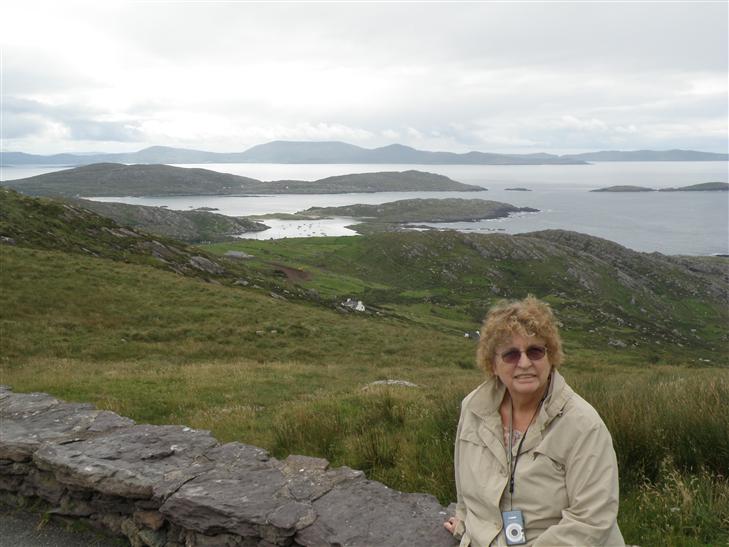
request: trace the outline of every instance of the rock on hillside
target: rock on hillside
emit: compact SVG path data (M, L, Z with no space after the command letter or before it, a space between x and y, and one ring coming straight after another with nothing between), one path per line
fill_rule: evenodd
M72 203L115 221L121 225L142 230L151 233L192 243L224 241L247 232L256 232L268 229L267 225L244 218L233 217L202 210L178 211L157 207L76 199Z
M715 274L716 270L723 268L717 263L723 260L718 258L712 269L707 266L706 257L671 257L656 253L641 253L604 239L575 232L560 230L547 230L523 234L517 237L526 237L549 241L558 245L567 253L572 253L597 265L601 264L605 266L618 284L635 291L644 292L649 291L659 295L667 290L672 292L675 296L681 295L689 297L708 297L729 304L729 283L727 277L723 280ZM722 265L726 276L729 266L729 261L724 260Z

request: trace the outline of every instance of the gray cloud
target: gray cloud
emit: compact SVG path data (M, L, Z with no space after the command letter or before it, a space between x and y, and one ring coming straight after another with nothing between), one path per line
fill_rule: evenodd
M725 70L726 60L727 5L723 3L675 2L594 3L485 3L463 4L431 3L324 4L303 3L295 4L242 3L206 5L198 3L162 4L138 4L132 9L118 7L113 19L118 23L108 30L116 37L160 58L178 61L195 57L214 63L223 56L244 63L263 58L271 61L298 58L318 58L325 62L372 66L438 62L495 66L523 66L672 68L689 67L695 70Z
M727 3L398 3L353 4L319 3L151 3L73 4L50 7L46 24L26 8L17 8L2 19L5 130L6 145L56 147L56 151L87 147L91 143L168 144L235 151L272 138L340 139L368 146L399 143L448 149L604 148L619 145L626 148L701 145L713 150L727 149Z
M4 113L3 122L3 139L16 139L42 134L46 126L42 119L37 116L20 114L13 112Z
M69 130L72 139L87 141L118 142L138 142L143 141L144 135L136 127L124 122L104 122L85 120L70 120L65 123Z

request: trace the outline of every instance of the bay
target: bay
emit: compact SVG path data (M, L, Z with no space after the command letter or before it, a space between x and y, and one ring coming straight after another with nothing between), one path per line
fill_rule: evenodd
M395 192L351 194L250 196L206 196L93 198L101 200L160 206L181 210L203 207L215 208L222 214L237 216L295 212L313 206L336 206L363 203L375 204L402 199L437 197L481 198L536 208L540 213L514 215L505 219L463 223L439 223L432 226L477 233L502 232L514 234L546 229L572 230L604 238L638 251L693 255L729 254L729 195L725 192L684 192L594 193L589 190L615 185L635 185L657 188L675 187L714 181L728 182L729 162L600 162L587 165L498 166L468 165L221 164L179 165L186 168L197 167L267 180L295 179L314 180L330 176L354 173L416 169L445 175L457 181L486 187L488 192ZM306 237L326 235L356 235L347 227L353 220L340 218L323 221L266 221L273 228L248 236L263 239L283 237ZM32 167L13 168L5 166L3 170L3 180L28 176ZM61 169L42 166L34 174ZM530 192L506 190L514 187L526 187Z

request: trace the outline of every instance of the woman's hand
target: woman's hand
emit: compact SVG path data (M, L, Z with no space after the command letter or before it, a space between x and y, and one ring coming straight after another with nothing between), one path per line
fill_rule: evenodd
M452 534L454 534L461 520L454 516L455 517L450 517L446 522L442 523L446 530Z

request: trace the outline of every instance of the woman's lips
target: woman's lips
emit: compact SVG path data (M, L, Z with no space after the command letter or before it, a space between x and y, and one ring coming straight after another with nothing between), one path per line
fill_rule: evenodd
M529 380L537 378L535 377L537 376L533 374L529 374L527 375L518 375L513 378L516 380Z

